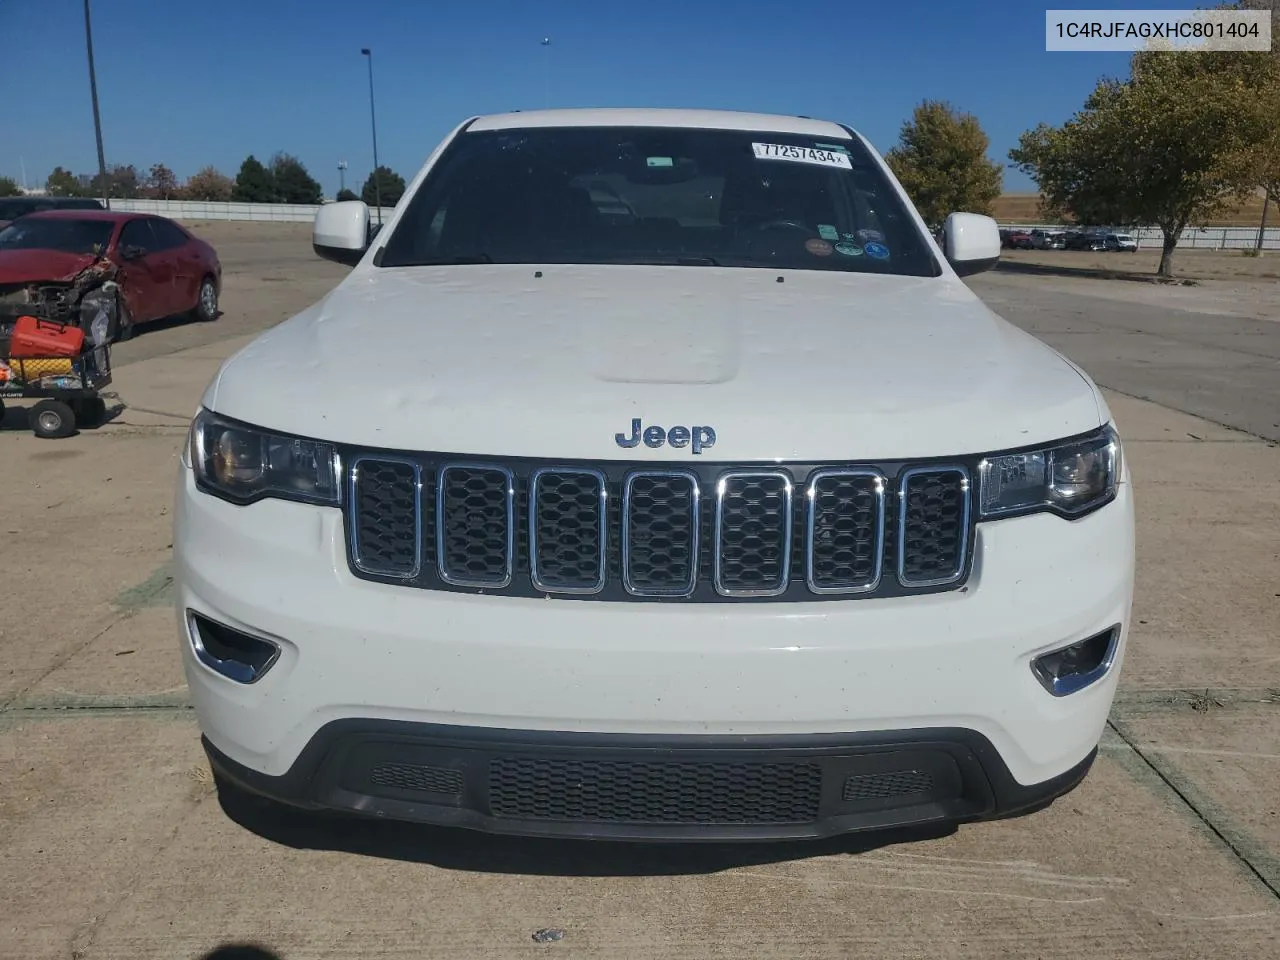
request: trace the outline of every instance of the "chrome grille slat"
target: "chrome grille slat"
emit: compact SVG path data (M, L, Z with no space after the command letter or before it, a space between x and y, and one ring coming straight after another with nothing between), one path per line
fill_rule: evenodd
M661 465L449 459L438 455L356 450L339 452L344 468L343 508L350 570L358 577L424 589L471 590L523 597L546 596L610 601L647 600L706 603L757 600L808 601L902 596L957 588L968 576L973 535L972 462L835 465Z
M606 582L608 536L607 521L607 481L603 473L594 469L547 467L537 469L531 474L529 488L528 526L530 575L534 588L542 592L576 594L593 594L603 589ZM590 489L567 482L568 478L590 480ZM550 528L544 544L541 528L544 524Z
M438 576L446 583L456 586L497 589L505 588L513 581L515 556L514 475L508 468L484 463L453 462L442 464L438 472L436 499L436 555ZM489 529L495 522L503 524L499 533Z
M698 582L701 520L699 483L695 474L683 471L635 471L628 475L623 487L621 533L621 568L624 587L631 595L644 597L689 597L695 590ZM642 531L637 529L639 518L644 520Z
M905 587L931 587L956 582L964 575L967 561L971 502L969 471L962 465L917 466L906 470L900 476L897 539L897 580Z
M872 592L878 587L882 573L885 519L885 479L877 469L820 469L811 475L806 491L807 504L805 558L806 585L815 594L852 594ZM868 566L865 573L858 572Z
M348 472L349 541L352 561L358 570L367 574L411 580L419 576L422 566L422 488L421 467L413 461L373 456L353 459Z
M742 470L723 473L717 482L714 520L713 585L717 592L728 597L775 597L786 591L790 578L792 531L792 479L788 472Z

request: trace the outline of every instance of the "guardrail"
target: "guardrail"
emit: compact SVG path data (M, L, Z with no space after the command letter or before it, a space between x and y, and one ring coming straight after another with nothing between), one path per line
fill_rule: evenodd
M110 202L112 209L127 212L151 213L186 222L215 220L226 221L312 222L321 205L175 200L121 199L113 198ZM394 208L382 207L382 218L384 222L391 216ZM376 223L377 208L370 208Z

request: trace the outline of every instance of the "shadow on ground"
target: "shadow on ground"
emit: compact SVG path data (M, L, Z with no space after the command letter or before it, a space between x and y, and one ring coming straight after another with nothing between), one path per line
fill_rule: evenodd
M12 397L3 399L3 412L0 416L0 431L30 431L32 427L29 412L39 402L41 398L28 398ZM91 432L119 418L127 409L124 403L108 401L104 417L98 424L78 427L77 432Z
M281 960L280 956L273 951L257 945L232 943L220 946L198 958L198 960Z
M177 328L215 322L225 314L220 308L212 321L203 321L186 314L179 314L143 323L139 323L135 327L133 335L135 337Z
M1001 259L996 268L998 272L1029 275L1118 280L1137 282L1193 286L1198 285L1198 281L1184 278L1162 278L1154 274L1067 265L1043 264Z
M709 874L735 868L827 856L865 853L891 845L943 838L957 832L954 824L853 834L821 840L744 843L715 842L666 844L510 837L452 828L299 811L220 789L218 796L223 812L238 825L263 838L290 848L344 852L364 856L427 864L445 869L485 873L587 877L619 877Z

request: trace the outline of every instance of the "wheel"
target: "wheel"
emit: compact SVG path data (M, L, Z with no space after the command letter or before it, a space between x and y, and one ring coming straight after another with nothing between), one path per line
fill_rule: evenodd
M196 305L192 312L193 317L198 320L204 322L215 320L218 315L218 294L216 285L212 276L207 276L202 279L198 293Z
M100 397L92 397L76 401L72 405L77 427L96 427L102 424L106 416L106 402Z
M30 417L34 434L38 437L46 439L56 439L68 437L76 432L76 420L73 410L67 403L57 400L45 399L36 404L32 409Z

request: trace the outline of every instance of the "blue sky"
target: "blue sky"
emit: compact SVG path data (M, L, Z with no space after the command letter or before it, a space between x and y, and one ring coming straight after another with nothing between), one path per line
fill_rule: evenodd
M93 0L95 56L107 163L168 164L182 179L209 163L232 176L249 152L263 160L279 149L298 155L331 195L338 187L337 161L348 161L347 184L360 186L372 166L366 62L359 48L373 48L380 160L409 178L448 129L472 114L555 106L683 106L754 110L838 119L860 129L881 151L890 148L910 110L923 98L941 98L977 115L992 140L991 156L1004 162L1019 133L1041 121L1060 123L1078 109L1100 75L1124 75L1128 54L1046 53L1044 47L1045 8L1167 8L1168 0L1037 4L1028 0L901 0L824 4L670 0L620 4L601 0L544 0L453 3L418 0L222 0L200 4L170 0ZM0 0L0 35L6 38L0 69L5 135L0 141L0 173L37 185L56 164L84 173L97 169L80 0ZM1005 170L1006 190L1033 189L1017 171Z

